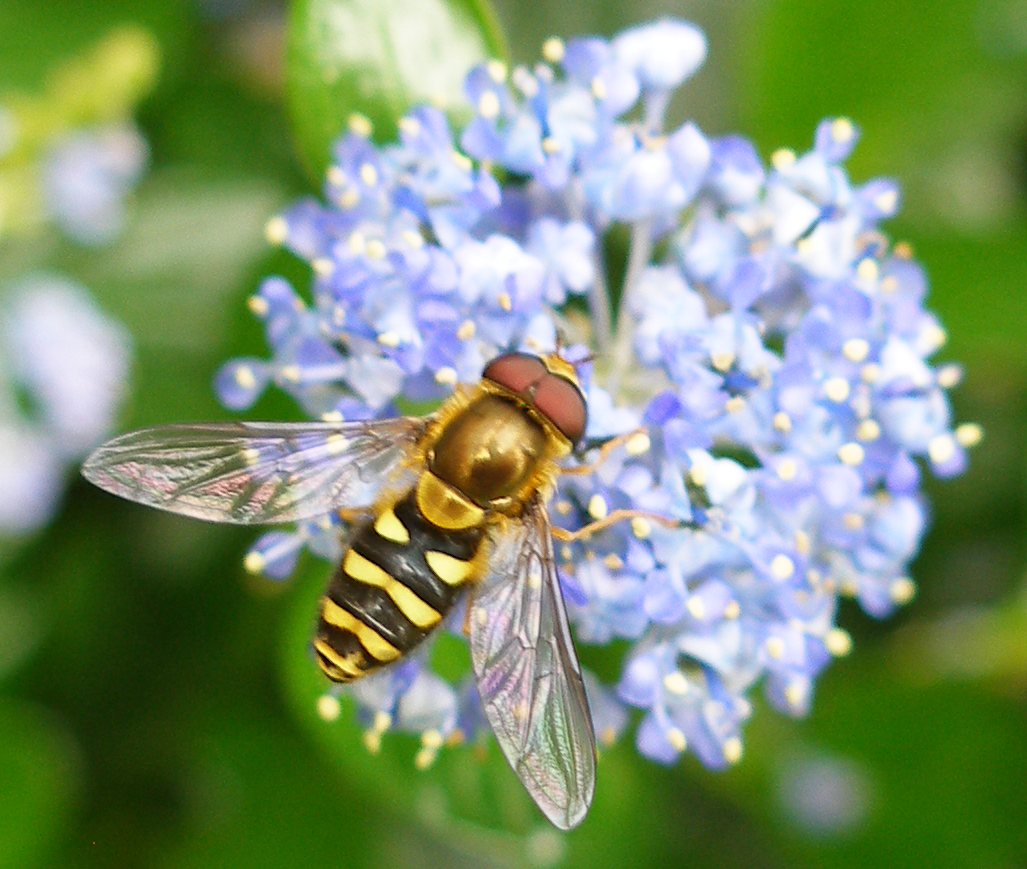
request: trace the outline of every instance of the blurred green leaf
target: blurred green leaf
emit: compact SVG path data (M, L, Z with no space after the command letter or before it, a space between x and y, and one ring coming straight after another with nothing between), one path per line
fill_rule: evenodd
M65 0L58 4L40 4L34 0L5 0L0 5L0 90L11 88L38 89L52 69L97 41L117 26L126 24L147 29L174 65L182 55L181 44L190 31L188 5L173 0L109 0L101 5L87 0Z
M355 112L369 117L382 141L394 137L397 119L415 104L429 101L451 112L462 104L462 80L471 66L486 57L505 57L507 52L497 19L486 0L297 0L291 9L287 61L288 90L295 132L304 162L318 184L330 159L332 143L345 129L348 118Z
M44 633L39 601L34 593L7 585L0 585L0 680L19 667L38 645ZM3 541L4 545L12 550L18 545L13 541Z
M64 834L78 796L79 778L77 750L70 736L54 718L42 709L8 698L0 698L0 844L0 869L25 869L43 864Z
M263 869L372 865L365 855L374 843L365 833L374 821L371 807L351 793L331 774L315 751L283 722L264 715L251 717L251 709L241 706L234 710L208 709L186 723L183 744L186 759L182 776L183 831L159 861L163 867L190 869Z

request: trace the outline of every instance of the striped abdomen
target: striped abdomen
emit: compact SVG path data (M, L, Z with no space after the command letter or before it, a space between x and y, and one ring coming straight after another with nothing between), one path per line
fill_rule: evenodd
M461 529L441 529L427 520L417 505L415 489L356 531L324 597L314 647L320 667L332 681L350 682L406 654L445 618L467 586L476 579L476 559L485 531L485 522Z

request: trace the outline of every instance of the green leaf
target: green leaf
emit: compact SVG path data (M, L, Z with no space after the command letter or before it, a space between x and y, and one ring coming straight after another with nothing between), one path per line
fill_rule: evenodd
M80 789L77 749L66 730L44 710L9 698L0 699L0 843L0 869L14 869L43 865L71 819L71 810Z
M35 593L6 585L0 585L0 680L18 668L38 646L45 633L40 603ZM20 541L4 539L0 548L0 560L9 552L16 552Z
M467 70L485 57L506 57L507 51L497 19L485 0L296 0L291 10L287 59L289 101L299 149L308 170L319 182L330 160L331 147L354 112L365 115L376 127L376 138L387 141L395 135L397 119L416 103L430 102L452 113L462 106L462 83Z

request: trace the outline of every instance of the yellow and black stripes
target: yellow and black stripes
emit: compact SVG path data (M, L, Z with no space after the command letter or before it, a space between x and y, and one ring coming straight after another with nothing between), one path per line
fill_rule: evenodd
M485 523L458 530L440 528L428 521L417 506L414 489L397 502L357 529L323 600L314 648L321 668L334 681L351 681L401 656L418 644L451 610L469 582L477 579L480 549L485 532Z

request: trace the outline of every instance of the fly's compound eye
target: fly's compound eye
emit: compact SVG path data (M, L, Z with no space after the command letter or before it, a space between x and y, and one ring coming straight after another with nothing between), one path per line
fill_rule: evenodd
M585 398L579 388L564 377L547 373L538 383L533 398L535 407L542 413L573 443L577 443L583 437L587 422L587 410Z
M578 386L567 378L551 372L540 358L529 354L514 352L496 357L485 369L482 376L514 392L528 397L538 411L545 415L572 443L577 443L584 434L587 421L587 412L585 399Z
M541 359L532 355L514 352L501 355L492 360L484 370L483 377L509 389L516 393L526 393L548 373Z

